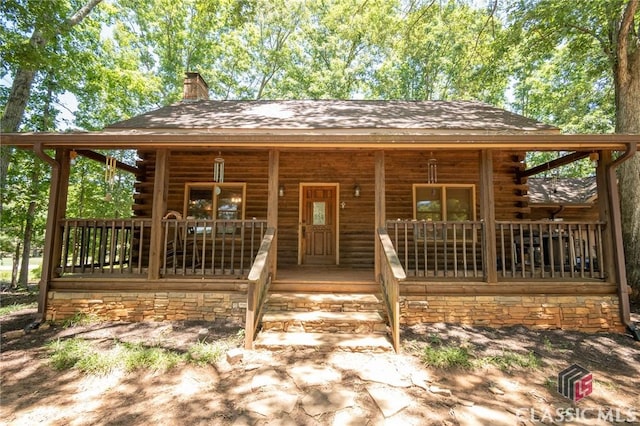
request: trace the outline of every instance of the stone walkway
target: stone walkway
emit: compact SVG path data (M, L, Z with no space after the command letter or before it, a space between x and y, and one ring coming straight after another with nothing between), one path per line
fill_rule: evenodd
M236 410L242 414L233 421L233 425L261 425L265 424L292 425L308 424L351 425L402 425L447 424L447 419L437 419L430 416L429 406L434 404L451 406L450 416L458 417L457 424L482 424L477 421L486 421L488 413L494 425L511 425L517 420L514 414L501 410L497 411L477 406L472 402L456 397L450 390L436 384L415 358L394 354L338 352L324 354L291 350L289 354L290 362L285 368L281 362L272 362L274 355L267 351L245 351L230 358L229 372L245 374L244 381L229 390L238 396ZM481 414L481 418L474 414L474 410ZM283 353L276 355L282 361Z

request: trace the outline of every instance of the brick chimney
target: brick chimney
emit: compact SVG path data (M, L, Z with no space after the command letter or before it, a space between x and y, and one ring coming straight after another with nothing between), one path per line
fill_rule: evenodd
M209 89L207 84L202 77L198 72L187 72L184 80L183 91L183 102L192 102L202 100L209 100Z

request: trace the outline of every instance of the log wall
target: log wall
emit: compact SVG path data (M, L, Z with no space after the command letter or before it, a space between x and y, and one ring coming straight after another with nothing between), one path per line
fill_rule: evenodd
M279 184L284 187L284 196L279 198L278 243L278 263L282 266L297 264L298 255L299 193L300 183L339 183L339 202L345 202L344 210L338 206L340 229L340 264L356 268L372 268L374 259L375 199L374 164L374 151L292 151L280 153L280 169ZM437 182L444 184L476 184L476 210L479 203L478 187L479 183L480 151L386 151L385 157L387 219L411 219L413 215L412 184L427 182L428 160L433 156L437 161ZM265 219L267 215L268 151L226 151L219 154L225 159L225 182L247 182L247 194L245 218ZM214 158L219 155L218 149L199 151L172 151L170 155L169 188L167 209L183 212L184 190L186 182L212 182ZM527 199L515 178L515 172L523 167L522 153L502 151L494 153L494 176L496 200L496 220L512 220L528 214ZM147 173L136 186L134 210L138 216L151 217L155 155L153 151L142 151L139 164ZM361 197L355 198L353 189L356 183L361 187Z

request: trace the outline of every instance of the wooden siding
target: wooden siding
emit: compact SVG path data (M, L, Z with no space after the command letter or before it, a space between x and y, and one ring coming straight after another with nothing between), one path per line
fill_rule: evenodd
M279 183L284 189L284 197L279 197L278 240L278 265L283 266L296 265L298 260L299 192L300 183L339 183L339 204L344 201L345 209L339 208L340 265L358 268L373 268L375 239L375 175L374 151L292 151L280 153ZM437 161L437 182L444 184L472 184L479 185L480 151L385 151L386 193L386 219L411 219L413 215L412 184L427 182L428 160L433 156ZM247 182L245 218L265 219L267 214L268 170L268 151L223 151L219 154L225 159L225 182ZM494 152L494 178L497 220L514 220L529 212L525 189L516 183L515 172L522 168L522 154L514 151ZM185 182L212 182L213 160L220 152L216 149L197 151L171 151L170 156L169 186L167 210L183 210ZM150 217L156 154L152 151L141 151L138 166L147 172L136 185L134 210L137 216ZM354 197L354 187L356 183L360 186L360 197ZM480 199L476 193L476 210Z
M224 183L241 182L247 183L247 202L245 208L245 218L267 219L268 152L224 152L220 154L225 161ZM189 182L213 182L213 167L214 159L220 153L216 150L209 151L171 151L169 161L169 184L167 206L167 210L173 210L183 213L185 184ZM155 152L141 152L142 161L147 172L146 180L136 183L136 198L137 204L134 208L137 215L147 217L151 216L151 203L153 180L155 173Z
M433 156L437 161L437 183L444 184L475 184L478 192L480 163L480 151L401 151L385 153L386 169L386 197L387 219L411 219L413 215L412 184L417 183L426 183L428 174L428 160ZM524 166L519 160L523 155L516 152L499 151L494 153L494 183L497 220L506 220L515 219L528 210L522 207L527 200L515 180L515 171ZM479 194L476 194L476 212L479 219Z
M299 183L339 183L338 207L340 242L340 264L345 266L373 268L374 258L374 199L375 195L374 174L374 154L370 152L341 152L283 152L280 156L280 174L279 183L284 186L285 194L280 199L278 229L278 257L280 265L293 265L297 264L299 211ZM354 187L357 182L361 189L360 197L354 197ZM345 203L344 210L340 206L341 201Z

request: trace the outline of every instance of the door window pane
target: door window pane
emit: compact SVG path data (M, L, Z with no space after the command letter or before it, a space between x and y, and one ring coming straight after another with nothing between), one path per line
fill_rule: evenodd
M322 202L313 202L313 225L326 225L326 204L323 200Z

